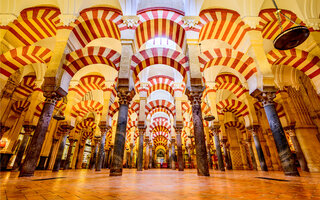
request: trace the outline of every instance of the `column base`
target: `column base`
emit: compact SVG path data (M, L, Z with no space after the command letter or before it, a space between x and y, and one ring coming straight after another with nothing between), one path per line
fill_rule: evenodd
M30 177L34 176L34 173L22 173L22 175L20 171L19 177Z
M114 170L110 170L110 176L122 176L122 170L120 169L116 169Z
M300 176L298 172L284 172L285 176Z

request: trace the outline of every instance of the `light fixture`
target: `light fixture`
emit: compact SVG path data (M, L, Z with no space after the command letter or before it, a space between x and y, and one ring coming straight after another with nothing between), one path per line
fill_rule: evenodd
M212 121L216 118L212 115L211 110L212 109L210 109L208 114L205 116L204 115L204 120L209 121L207 122ZM206 102L207 106L209 106L207 94L206 96Z
M272 0L275 7L277 11L276 12L281 32L274 40L274 47L279 50L286 50L294 48L303 43L308 37L310 33L309 29L305 26L298 24L282 13L280 9L278 7L275 1L276 0ZM297 25L297 26L287 29L288 30L283 30L280 14L284 16L286 18L293 23Z

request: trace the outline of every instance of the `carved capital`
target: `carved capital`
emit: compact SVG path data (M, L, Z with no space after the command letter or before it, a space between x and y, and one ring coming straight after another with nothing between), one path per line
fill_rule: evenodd
M61 129L60 133L63 135L66 135L70 133L70 132L74 127L68 124L66 123L68 122L62 122L60 125L60 131Z
M144 127L140 127L138 128L139 130L139 135L144 135L144 134L146 130L146 128Z
M54 91L48 92L49 91L43 93L44 97L46 97L45 102L45 103L54 104L54 105L58 102L56 101L60 101L62 97L63 96L61 96L55 92Z
M100 132L101 130L101 135L105 134L110 130L111 126L107 125L107 122L105 121L101 121L99 124Z
M183 127L181 126L175 126L175 131L177 135L181 135Z
M119 98L119 105L124 104L128 105L134 96L134 90L129 91L129 88L127 87L118 87L117 90L117 94Z
M258 135L258 131L260 127L260 125L253 125L247 128L248 130L252 135L253 136L254 136Z
M31 133L35 130L36 126L34 125L23 125L23 126L25 133L22 135L31 135Z
M193 86L191 90L187 89L186 94L188 97L188 98L191 102L192 106L197 105L201 105L201 99L203 92L205 88L206 87L200 86L195 86L194 88Z
M295 126L293 125L288 126L284 127L284 129L288 134L289 132L289 136L292 137L296 136L295 131Z
M245 16L247 17L243 17L242 19L245 23L246 24L250 27L250 28L255 29L256 27L259 23L261 19L260 17L256 16Z
M262 92L258 90L257 90L253 92L252 95L253 96L258 99L258 101L262 103L263 107L270 105L274 105L275 104L274 99L276 96L276 92L274 91L264 91Z
M131 16L122 16L123 24L124 24L130 29L137 27L139 25L138 21L139 23L139 17L135 15Z
M196 28L196 27L198 24L200 20L200 17L198 16L186 16L182 18L183 21L185 26L189 27L191 29Z
M212 131L214 136L217 135L218 136L219 135L220 125L216 124L214 125L209 127Z

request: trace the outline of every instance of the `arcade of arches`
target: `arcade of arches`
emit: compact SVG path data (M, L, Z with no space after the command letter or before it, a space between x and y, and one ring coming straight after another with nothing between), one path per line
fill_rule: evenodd
M300 24L309 27L310 35L305 42L291 50L276 50L272 42L281 31L275 8L271 0L147 0L98 0L94 1L76 0L1 0L0 13L0 103L1 171L10 171L20 177L36 176L40 170L50 170L54 172L71 169L91 169L89 173L103 170L111 176L121 176L126 170L150 172L156 168L163 173L167 168L179 171L191 171L199 176L206 176L233 171L241 173L277 173L284 177L297 176L302 174L315 175L320 169L320 2L311 0L277 0L278 5L287 18L279 16L284 30ZM204 120L213 115L213 120Z

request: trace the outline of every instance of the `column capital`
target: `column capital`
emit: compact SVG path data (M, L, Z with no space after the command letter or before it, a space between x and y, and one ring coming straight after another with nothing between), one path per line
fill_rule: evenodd
M291 125L284 127L284 130L289 133L289 136L292 137L296 136L295 131L295 126L294 125Z
M35 130L36 126L34 125L23 125L23 126L25 133L22 135L31 135L31 133Z
M0 133L3 134L11 128L7 126L6 126L1 122L0 123Z
M70 132L74 127L70 125L65 121L63 122L61 122L60 125L61 129L63 129L63 134L61 131L61 134L66 135L70 133Z
M101 133L101 135L105 134L110 130L111 126L107 125L107 122L105 121L101 121L98 126L99 126Z
M118 83L118 85L116 89L117 90L117 94L119 98L119 103L121 104L119 105L124 104L128 105L134 96L135 95L135 91L133 90L130 91L129 86L129 80L125 78L119 78Z
M220 129L220 125L216 124L209 127L212 131L214 136L215 135L218 135Z
M276 91L278 91L274 88L270 88L270 89L265 90L267 91L262 91L258 90L258 89L251 93L252 96L258 99L258 101L262 103L263 107L264 107L268 105L273 105L275 104L274 99L276 96Z
M61 99L63 95L61 95L54 91L45 91L44 90L43 95L46 99L45 100L46 103L54 104L55 105L57 101L61 100Z
M190 100L192 105L201 105L201 100L203 92L205 88L201 85L197 86L192 86L190 91L190 89L187 89L186 91L186 95L187 95L189 100Z
M138 127L139 131L139 135L144 135L145 131L146 131L146 127Z
M183 127L184 126L177 125L174 127L177 135L181 135Z
M247 128L250 133L251 131L252 136L255 136L259 133L257 133L260 127L260 125L254 125L247 127Z

